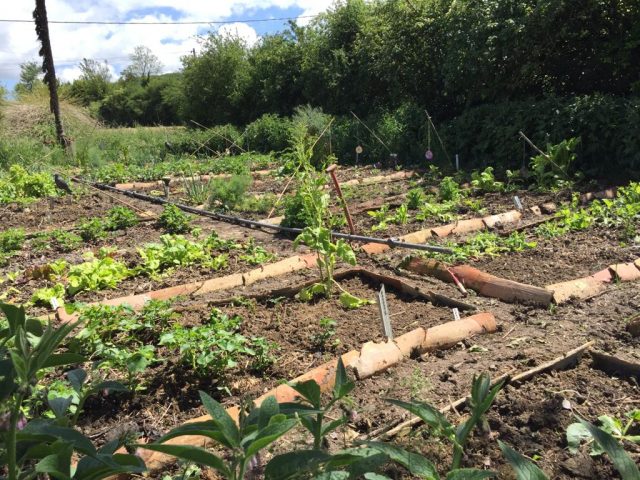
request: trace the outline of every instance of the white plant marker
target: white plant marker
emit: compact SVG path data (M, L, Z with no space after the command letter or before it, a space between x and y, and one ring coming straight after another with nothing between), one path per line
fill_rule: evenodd
M455 157L456 171L459 171L459 154L456 154Z
M393 340L393 336L389 313L384 284L382 284L380 290L377 295L377 301L380 315L382 323L382 329L383 335L387 338L387 342Z
M515 205L517 209L521 211L523 210L523 206L518 196L514 196L513 199Z
M461 319L460 313L458 308L456 307L455 306L452 310L455 322Z

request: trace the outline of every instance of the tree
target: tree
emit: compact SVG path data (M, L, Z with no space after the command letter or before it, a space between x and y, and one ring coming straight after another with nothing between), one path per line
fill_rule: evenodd
M223 36L213 33L208 36L204 44L203 52L197 56L186 56L182 58L184 67L183 76L185 107L185 120L193 120L206 125L213 125L225 123L239 124L247 121L249 116L247 107L248 99L247 93L251 74L246 43L242 38L233 36Z
M80 99L82 103L86 106L94 102L102 100L108 93L112 76L107 61L102 62L92 59L84 58L79 65L81 72L81 77L72 83L71 88L71 94Z
M20 81L16 84L15 89L16 93L20 93L31 92L36 84L40 82L40 77L42 73L40 64L35 61L30 61L20 64Z
M49 35L47 15L45 0L36 0L36 6L33 12L33 16L35 23L37 36L41 44L40 55L43 59L42 69L44 73L44 83L49 87L50 97L50 109L54 116L57 140L63 148L69 147L69 142L64 133L61 119L59 102L57 90L57 82L53 57Z
M134 52L129 56L131 64L124 69L122 73L125 79L139 79L148 82L151 75L161 74L163 66L159 59L148 47L140 45L140 46L135 47Z

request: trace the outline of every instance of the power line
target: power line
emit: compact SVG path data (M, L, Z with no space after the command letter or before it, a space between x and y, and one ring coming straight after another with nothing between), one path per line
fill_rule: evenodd
M51 20L48 21L49 24L67 24L90 25L200 25L215 24L217 25L239 23L254 23L265 22L286 21L307 18L314 18L319 15L304 15L306 16L272 18L250 19L240 19L217 21L162 21L152 22L130 21L73 21ZM0 23L33 23L33 19L0 19Z

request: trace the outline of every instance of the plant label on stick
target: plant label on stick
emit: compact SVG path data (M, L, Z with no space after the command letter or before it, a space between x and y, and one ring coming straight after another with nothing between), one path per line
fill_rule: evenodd
M377 301L380 315L382 323L382 328L383 334L387 339L387 341L391 341L393 339L393 335L391 325L384 284L382 284L380 290L377 295Z
M514 196L513 199L515 205L517 209L521 211L523 210L523 206L518 196Z
M461 319L461 318L459 310L457 307L455 307L452 309L454 320L457 321Z

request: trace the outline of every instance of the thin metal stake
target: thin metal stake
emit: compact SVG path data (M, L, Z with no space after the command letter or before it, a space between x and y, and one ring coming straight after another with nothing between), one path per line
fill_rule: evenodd
M377 295L378 305L381 319L382 323L382 327L383 335L387 338L387 342L393 340L393 334L390 319L384 284L382 284L380 290Z

